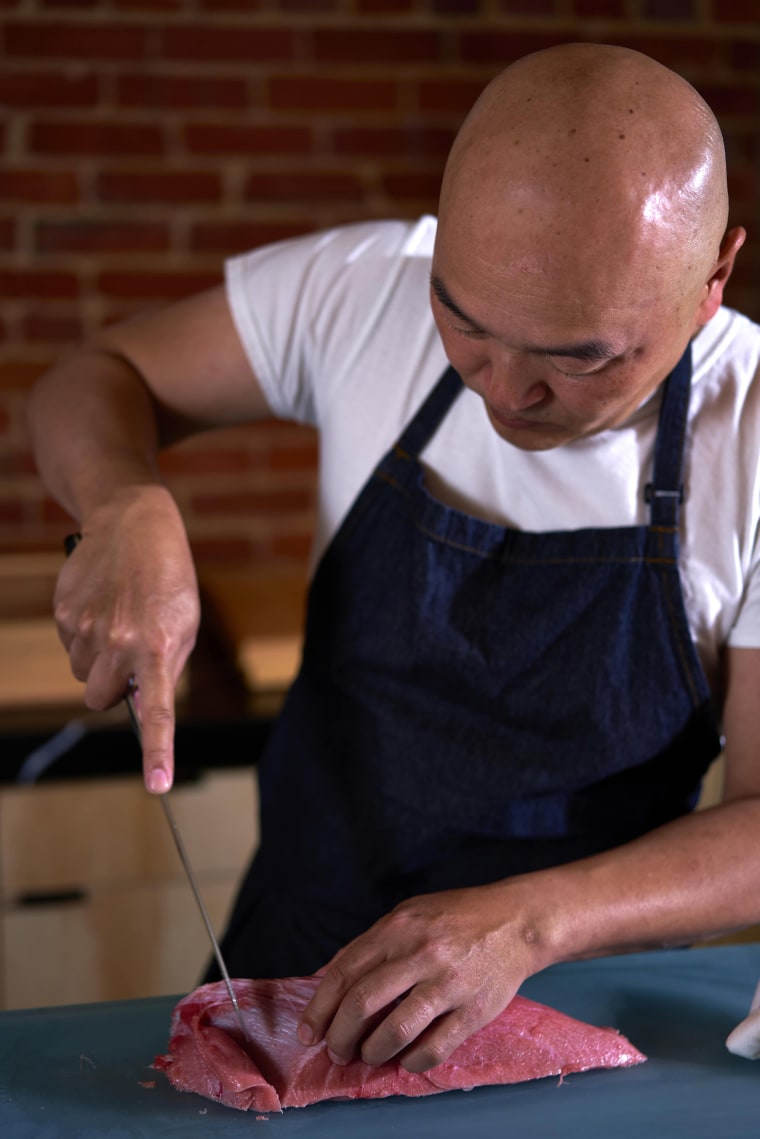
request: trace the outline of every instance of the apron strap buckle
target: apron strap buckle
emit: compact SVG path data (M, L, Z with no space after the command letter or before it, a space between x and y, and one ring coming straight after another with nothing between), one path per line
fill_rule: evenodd
M650 482L645 487L644 496L645 502L649 504L659 499L676 499L679 505L683 503L684 499L684 488L682 483L678 488L674 490L661 489L655 488L654 484Z

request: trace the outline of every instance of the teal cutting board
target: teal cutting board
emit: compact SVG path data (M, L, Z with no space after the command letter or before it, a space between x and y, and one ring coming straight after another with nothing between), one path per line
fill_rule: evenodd
M444 1139L455 1136L465 1139L717 1139L760 1139L760 1063L734 1057L725 1050L725 1036L746 1013L760 972L760 944L657 952L557 966L529 980L521 992L592 1023L616 1026L650 1057L647 1063L631 1069L592 1072L510 1086L447 1093L423 1098L323 1103L262 1118L225 1108L196 1096L176 1092L148 1065L166 1047L172 998L0 1013L0 1135L5 1139L166 1139L183 1136L260 1139L394 1139Z

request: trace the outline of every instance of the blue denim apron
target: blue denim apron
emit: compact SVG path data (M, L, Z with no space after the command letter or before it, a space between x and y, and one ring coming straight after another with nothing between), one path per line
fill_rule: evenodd
M449 367L364 487L318 566L310 593L303 664L271 737L261 765L262 844L240 893L223 946L232 975L264 976L309 973L403 898L423 892L480 884L590 855L632 839L692 809L703 773L721 748L706 681L686 621L677 562L682 457L691 378L689 349L666 382L656 441L649 525L546 533L523 532L486 522L443 505L428 492L419 454L462 389L460 377Z

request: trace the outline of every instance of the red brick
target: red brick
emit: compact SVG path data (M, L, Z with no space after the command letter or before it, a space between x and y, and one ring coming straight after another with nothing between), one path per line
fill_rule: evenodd
M413 7L413 0L355 0L354 7L359 14L371 14L375 15L396 14L411 11ZM456 4L463 3L469 6L473 5L477 8L479 0L451 0ZM437 2L434 6L434 10L438 11Z
M67 526L73 522L72 517L56 501L49 497L45 496L42 501L40 509L40 518L44 523L53 524L66 524Z
M112 0L116 9L131 12L182 12L186 6L185 0Z
M0 297L25 298L69 299L79 297L79 282L74 274L62 272L47 272L43 270L16 270L2 269L0 273Z
M56 361L56 354L52 353L44 357L33 360L27 359L11 359L0 361L0 390L24 390L31 386L42 373Z
M417 84L417 99L419 110L427 112L452 112L462 118L470 109L486 85L487 79L466 79L454 74L444 73L441 77L421 78Z
M672 20L693 20L695 17L694 4L693 0L645 0L643 14L645 18Z
M0 219L0 251L9 251L14 248L16 237L16 224L15 219L4 217Z
M204 537L190 533L190 543L195 561L199 564L224 563L232 565L237 564L247 565L255 561L259 564L269 556L270 551L267 544L254 542L246 538L224 536Z
M83 333L82 320L77 316L52 313L42 310L27 312L22 321L22 331L24 339L31 342L58 343L62 344L78 341L82 338Z
M273 489L260 491L248 490L209 494L200 494L191 496L191 507L197 515L212 514L217 515L230 514L271 514L280 515L284 513L310 511L313 506L313 494L307 491L294 489Z
M615 43L644 53L687 77L692 77L704 71L722 66L722 46L717 37L687 36L682 29L678 29L673 35L660 34L656 36L645 33L637 34L626 33L615 36Z
M354 127L336 128L332 133L334 151L341 155L372 156L425 157L446 158L452 143L455 131L444 128L418 126L400 127Z
M78 175L68 171L47 170L26 168L6 168L0 179L0 200L24 203L74 203L78 201L80 194Z
M286 534L275 535L272 540L272 551L275 556L293 559L306 563L310 557L313 541L311 529L300 533L294 531Z
M757 76L760 72L760 42L743 40L741 41L734 41L729 44L729 59L731 70L748 71Z
M119 75L116 82L116 101L120 106L162 109L213 108L244 109L248 102L246 80L242 78L166 75L139 72Z
M312 471L316 470L318 458L318 445L315 438L314 441L295 446L278 446L273 449L269 457L269 466L274 471Z
M760 114L760 90L756 87L751 87L727 84L713 84L709 82L699 82L698 87L700 92L717 116L734 114L751 116Z
M165 149L164 133L162 127L152 124L97 121L63 121L45 120L32 123L30 130L30 148L34 153L56 155L116 155L122 157L126 154L134 155L161 156Z
M223 12L245 12L246 14L252 11L258 10L263 6L260 0L197 0L197 6L202 10L207 10L216 14Z
M52 106L57 108L86 107L95 106L99 99L99 78L93 73L77 76L53 72L28 71L20 72L0 72L0 104L23 109Z
M738 135L733 132L724 132L726 147L727 164L730 171L737 171L754 166L757 170L758 156L760 152L760 138L753 134L750 129L745 135ZM756 171L754 176L758 177Z
M249 471L253 465L249 451L243 448L233 448L213 447L207 444L202 447L180 447L164 452L160 457L160 468L165 474L173 476L188 474L211 475L238 474Z
M359 201L364 193L362 183L356 174L351 172L301 169L274 173L255 173L248 177L244 189L245 201L264 202L294 202L298 203Z
M495 65L499 69L529 53L545 49L575 38L574 36L550 33L517 32L503 27L487 30L458 30L455 35L459 57L464 63Z
M748 218L754 211L754 203L757 187L757 175L751 170L746 169L742 170L728 170L728 186L730 198L734 211Z
M29 476L37 478L37 465L33 455L30 451L26 451L14 452L10 459L14 474L18 476Z
M502 12L512 15L523 15L533 17L542 17L553 16L557 14L555 0L500 0L500 7Z
M758 7L757 0L713 0L714 18L722 22L760 23L760 7Z
M286 12L296 12L314 14L328 14L339 10L340 6L340 0L273 0L275 9Z
M433 172L417 171L407 171L385 174L381 179L382 186L388 195L397 200L417 201L424 203L426 209L434 210L437 204L441 181L442 170Z
M626 7L626 0L574 0L573 8L577 17L587 17L625 18L627 14Z
M96 284L101 293L107 297L125 300L172 299L188 296L220 284L220 272L186 271L179 271L130 272L104 271L98 274Z
M390 29L381 25L375 28L358 27L354 24L328 28L318 27L312 32L314 56L320 62L357 65L366 64L389 64L436 63L441 59L442 34L429 28Z
M169 247L168 227L164 224L123 220L67 220L39 222L35 230L35 247L39 253L164 253Z
M266 220L247 222L213 222L199 223L190 230L189 247L194 252L225 257L264 245L304 234L315 230L313 219L305 218L301 220Z
M29 21L7 21L5 27L6 52L9 57L48 58L58 61L75 60L80 63L86 60L110 61L137 60L145 58L148 41L147 28L136 24L118 24L111 21L86 23L52 23L42 20Z
M192 154L221 155L302 154L307 153L312 149L312 135L309 127L291 126L273 126L233 125L223 122L211 123L206 122L186 125L183 132L186 147Z
M11 524L15 525L19 525L23 523L25 518L24 506L20 498L0 497L0 524L7 525Z
M275 110L301 110L315 112L333 111L347 113L353 116L364 111L388 111L396 109L398 98L398 87L393 81L382 79L345 78L311 73L298 75L282 74L272 77L268 84L268 105Z
M222 182L219 174L210 172L166 170L146 172L122 170L105 171L97 177L95 184L97 198L103 202L132 203L177 203L218 202L222 196Z
M294 58L295 33L291 27L253 26L249 25L229 26L200 25L166 26L161 35L161 53L166 59L202 61L217 60L223 62L235 61L246 64L261 62L269 64L288 62Z

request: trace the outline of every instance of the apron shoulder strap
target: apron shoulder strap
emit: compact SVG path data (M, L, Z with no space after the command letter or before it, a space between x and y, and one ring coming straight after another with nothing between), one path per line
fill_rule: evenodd
M397 446L408 455L416 458L432 436L456 398L463 389L463 382L453 367L449 366L439 379L405 428L398 441Z
M653 480L645 486L645 499L650 507L650 526L678 528L679 508L684 496L682 477L684 446L688 414L692 369L691 343L665 382L663 398L659 417L655 447Z

